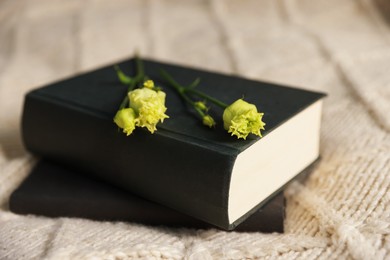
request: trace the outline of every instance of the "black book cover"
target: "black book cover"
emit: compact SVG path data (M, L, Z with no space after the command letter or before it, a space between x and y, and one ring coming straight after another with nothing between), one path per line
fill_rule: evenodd
M151 225L158 225L176 227L201 228L210 228L214 226L204 222L142 198L85 174L46 160L40 160L21 185L12 193L9 203L9 207L12 212L20 214L32 214L53 217L76 217L108 221L128 221ZM266 204L235 229L235 231L246 232L283 232L284 210L285 209L283 192L280 192Z
M256 142L260 142L281 125L324 96L320 93L307 91L215 73L145 60L145 73L162 87L167 94L166 103L170 118L158 125L158 130L153 135L138 128L131 136L127 137L117 129L113 122L113 118L128 88L120 84L112 65L43 87L26 94L22 123L23 140L28 150L43 157L87 172L145 198L225 229L232 229L263 205L279 191L283 189L283 185L266 199L260 202L246 214L233 223L229 223L228 210L228 197L231 173L237 156ZM254 104L266 113L263 118L267 125L262 139L251 137L246 140L238 140L232 137L223 129L221 120L217 120L218 127L212 130L204 126L191 114L175 92L162 81L159 73L162 68L184 85L190 84L197 77L202 78L198 89L218 98L228 104L245 95L246 101ZM133 59L119 63L120 67L130 75L134 75L135 66ZM296 153L289 157L300 156Z

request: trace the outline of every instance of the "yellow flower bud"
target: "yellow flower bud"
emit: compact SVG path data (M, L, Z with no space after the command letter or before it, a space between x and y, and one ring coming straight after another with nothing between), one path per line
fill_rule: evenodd
M136 113L137 117L135 120L136 126L145 127L152 133L157 130L156 126L159 121L163 122L164 119L169 117L165 113L167 109L165 106L165 98L166 94L161 91L155 91L151 89L147 88L140 88L127 93L130 101L130 107L133 108Z
M213 118L209 115L205 115L203 118L203 124L211 128L215 126L216 123L215 122Z
M256 106L245 101L240 99L233 103L225 109L223 115L224 127L232 136L235 135L239 138L245 139L251 133L262 137L260 130L264 130L265 123L262 121L263 113L258 113Z
M198 101L194 103L196 108L197 108L203 111L207 111L208 109L205 103L206 102L200 101Z
M116 114L114 118L114 122L118 125L117 126L123 129L123 131L127 136L131 134L135 128L135 115L136 117L135 111L131 108L123 108L125 109L120 109Z
M143 83L143 87L150 89L153 89L154 88L154 84L153 80L148 80Z

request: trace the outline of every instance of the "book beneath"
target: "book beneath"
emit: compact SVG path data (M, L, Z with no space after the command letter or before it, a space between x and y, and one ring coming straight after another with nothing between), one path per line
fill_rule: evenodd
M40 160L33 168L28 176L23 182L11 195L9 202L9 207L12 212L19 214L32 214L53 217L75 217L106 221L127 221L149 225L194 228L212 228L212 225L158 204L144 199L138 196L81 172L47 160ZM266 204L258 210L235 229L235 231L246 232L284 232L284 221L285 207L283 191L281 191Z

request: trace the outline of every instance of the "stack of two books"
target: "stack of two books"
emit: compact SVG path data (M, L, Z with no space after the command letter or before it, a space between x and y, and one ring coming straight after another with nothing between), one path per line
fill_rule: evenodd
M98 220L114 220L129 221L153 225L202 228L217 227L226 230L272 232L283 232L284 210L283 188L292 180L308 172L308 168L319 156L319 133L323 94L194 69L145 60L145 71L167 94L166 104L170 118L158 125L158 130L152 135L139 128L128 138L118 130L111 120L127 90L118 81L113 67L109 66L40 88L27 94L25 100L22 123L23 139L27 149L42 158L19 188L11 195L10 209L16 213L44 215L54 217L80 217ZM201 124L190 112L174 91L163 81L159 81L162 68L184 85L189 84L194 78L201 78L200 90L218 98L229 104L242 97L247 101L254 104L263 112L266 128L262 138L249 137L245 140L233 138L223 128L223 121L218 119L216 129L209 129ZM133 59L118 64L129 74L133 74L135 68Z

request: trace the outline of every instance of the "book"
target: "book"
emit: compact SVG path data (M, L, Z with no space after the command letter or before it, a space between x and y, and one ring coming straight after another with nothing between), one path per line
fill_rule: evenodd
M22 122L22 134L26 149L40 156L85 171L142 197L227 230L232 230L283 189L285 185L319 156L319 134L323 93L309 91L245 79L237 76L226 75L144 59L145 73L164 89L167 95L166 104L170 118L158 125L158 130L153 134L138 128L129 138L120 132L113 123L113 117L127 91L127 87L120 84L112 66L108 66L31 91L25 97ZM262 138L250 137L245 140L238 140L232 137L224 130L222 121L218 119L216 129L210 129L201 124L189 111L177 94L161 78L159 74L162 68L184 85L190 84L197 77L201 78L201 84L196 88L229 104L244 96L247 101L256 105L264 114L263 119L267 125ZM134 59L118 63L127 74L133 74L135 69Z
M159 226L211 229L212 225L140 197L78 171L47 160L40 160L22 183L11 195L9 202L9 209L13 212L19 214L31 214L52 217L75 217L106 221L129 221L148 225ZM234 231L245 232L283 232L284 213L285 207L283 192L279 193L236 228Z

